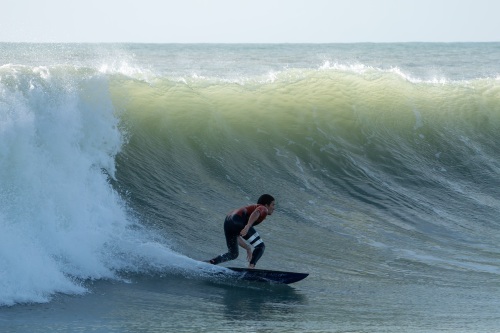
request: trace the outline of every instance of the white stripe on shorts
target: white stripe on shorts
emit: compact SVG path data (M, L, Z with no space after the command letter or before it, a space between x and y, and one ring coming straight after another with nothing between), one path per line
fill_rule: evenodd
M256 231L247 241L250 243L253 243L251 242L255 241L255 239L259 237L259 235Z
M256 242L251 245L254 246L254 247L262 243L263 243L262 239L259 238Z

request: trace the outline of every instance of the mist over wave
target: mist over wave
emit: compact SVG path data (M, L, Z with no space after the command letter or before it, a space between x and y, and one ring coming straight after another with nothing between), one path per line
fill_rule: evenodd
M164 242L156 242L149 231L144 229L129 212L128 206L112 187L109 180L115 177L115 157L122 147L124 140L108 89L108 77L92 70L74 70L62 67L52 68L8 65L0 67L0 223L1 227L0 240L0 304L7 305L19 302L34 302L47 301L54 292L77 293L85 292L82 282L87 279L117 278L116 272L145 270L174 265L179 256L168 249Z

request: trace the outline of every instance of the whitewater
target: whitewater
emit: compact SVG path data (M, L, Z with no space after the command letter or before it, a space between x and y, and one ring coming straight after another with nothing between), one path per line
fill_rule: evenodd
M499 195L500 147L500 43L319 44L219 45L103 44L1 44L0 49L0 329L4 332L43 332L50 330L73 332L257 331L398 332L490 332L500 329L498 306L500 204ZM216 279L211 273L222 269L199 262L225 251L222 223L227 211L256 201L261 193L271 193L277 200L276 212L257 228L267 246L258 268L309 272L309 278L289 288ZM246 266L243 254L231 266Z

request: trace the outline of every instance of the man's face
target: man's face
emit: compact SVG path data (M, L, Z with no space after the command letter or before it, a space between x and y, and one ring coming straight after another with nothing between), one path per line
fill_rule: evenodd
M274 211L275 206L275 202L273 201L268 205L266 205L266 206L268 210L268 215L272 215L272 214Z

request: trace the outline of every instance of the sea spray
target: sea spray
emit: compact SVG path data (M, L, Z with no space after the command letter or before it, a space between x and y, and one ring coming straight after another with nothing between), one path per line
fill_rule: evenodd
M86 279L114 278L119 270L137 270L168 265L169 254L174 261L175 255L163 245L154 244L127 211L126 204L109 183L115 173L115 156L122 148L123 138L109 93L107 75L89 71L83 72L71 68L47 68L20 66L3 66L0 71L0 230L0 304L7 305L19 302L46 302L55 292L80 293L86 291L81 282ZM141 260L150 254L157 259Z

